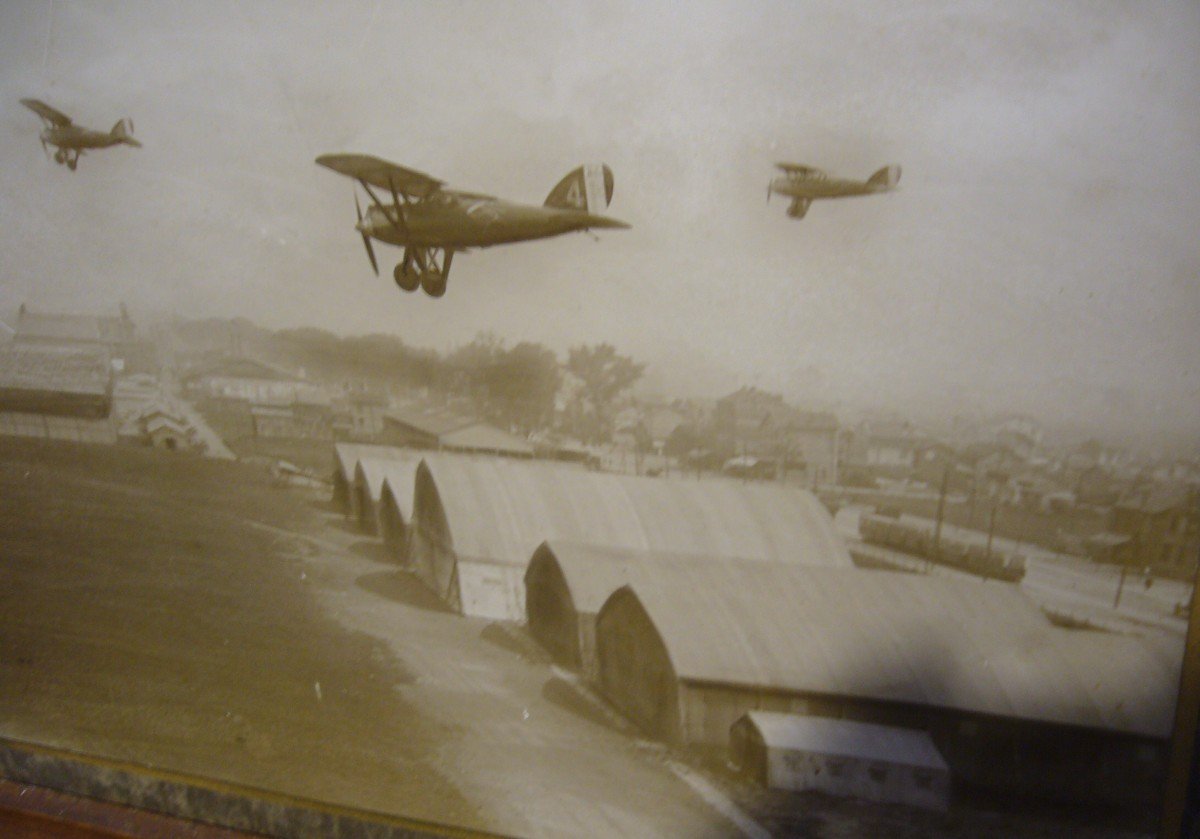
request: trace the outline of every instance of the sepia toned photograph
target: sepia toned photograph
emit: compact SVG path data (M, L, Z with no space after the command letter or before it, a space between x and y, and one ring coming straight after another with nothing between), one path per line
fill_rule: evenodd
M1200 5L1184 2L592 2L16 0L0 4L0 835L43 837L690 837L1144 839L1200 836L1200 612L1194 601L1200 536Z

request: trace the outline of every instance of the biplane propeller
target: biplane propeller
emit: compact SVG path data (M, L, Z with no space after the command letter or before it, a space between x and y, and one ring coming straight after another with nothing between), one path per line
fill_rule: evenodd
M44 151L49 156L48 145L56 148L53 157L56 163L65 164L72 172L76 169L79 158L86 150L104 148L120 144L141 148L141 143L132 137L133 125L132 119L124 118L118 121L109 132L98 131L75 125L70 117L39 100L26 98L19 101L39 116L45 126L39 137Z
M793 198L787 212L789 217L799 219L805 216L813 200L820 199L859 196L888 192L896 188L900 178L901 170L896 164L881 168L865 181L831 178L824 172L816 168L799 164L779 163L775 165L785 174L772 180L768 183L768 203L775 192Z
M420 288L434 299L444 295L452 259L456 252L555 236L595 228L629 228L628 224L596 213L609 205L613 190L612 170L604 164L579 166L557 184L541 207L517 204L486 195L444 188L444 182L411 169L365 154L328 154L316 158L316 163L355 180L371 200L364 213L355 191L357 225L374 272L380 273L371 239L405 248L403 256L392 272L396 286L409 293ZM382 198L375 190L385 190Z

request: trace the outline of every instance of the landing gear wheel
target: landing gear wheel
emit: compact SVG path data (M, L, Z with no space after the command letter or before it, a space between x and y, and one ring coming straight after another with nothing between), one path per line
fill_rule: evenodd
M421 286L421 275L413 266L402 263L398 263L395 267L393 273L395 283L401 289L406 292L412 292Z
M54 155L54 159L56 163L62 164L66 162L67 158L66 153L61 150L57 150Z
M420 283L422 288L426 294L433 298L440 298L445 294L447 283L447 279L445 273L434 271L430 271L421 275Z
M72 157L67 162L68 167L71 171L75 171L77 166L78 158Z

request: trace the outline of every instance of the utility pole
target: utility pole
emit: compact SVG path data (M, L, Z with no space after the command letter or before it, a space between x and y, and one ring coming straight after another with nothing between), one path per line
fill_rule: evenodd
M1123 586L1125 582L1127 571L1127 566L1121 563L1119 578L1115 596L1113 607L1116 611L1119 607Z
M952 463L948 460L944 468L940 489L936 518L933 550L935 556L940 556L940 540L943 523L945 503L948 487L951 464Z
M994 501L991 508L989 520L989 526L985 554L985 563L990 561L993 540L994 534L996 517L998 506Z

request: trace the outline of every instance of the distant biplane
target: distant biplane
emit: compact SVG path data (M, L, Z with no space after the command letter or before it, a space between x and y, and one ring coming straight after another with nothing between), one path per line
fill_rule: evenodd
M45 151L48 145L55 146L54 160L60 164L66 164L70 170L75 171L80 156L88 149L104 148L119 144L141 147L140 143L131 136L133 128L132 120L123 118L116 123L110 132L102 132L75 125L70 117L36 99L21 99L20 102L39 116L46 125L39 138Z
M786 214L792 218L803 218L813 200L820 199L868 195L887 192L895 188L899 181L901 172L900 166L892 165L880 169L865 181L860 181L831 178L820 170L809 166L789 163L777 163L777 167L786 174L772 180L768 187L768 201L774 192L793 198Z
M596 213L610 204L614 183L611 169L605 165L585 165L575 169L557 184L541 207L512 203L490 196L444 188L444 182L424 174L369 155L331 154L315 158L318 164L358 181L372 201L364 215L355 192L358 229L376 276L379 272L371 238L404 248L404 255L392 273L397 286L408 293L420 287L434 299L444 295L453 254L471 249L544 238L595 228L629 228L628 224ZM382 201L372 187L387 191Z

